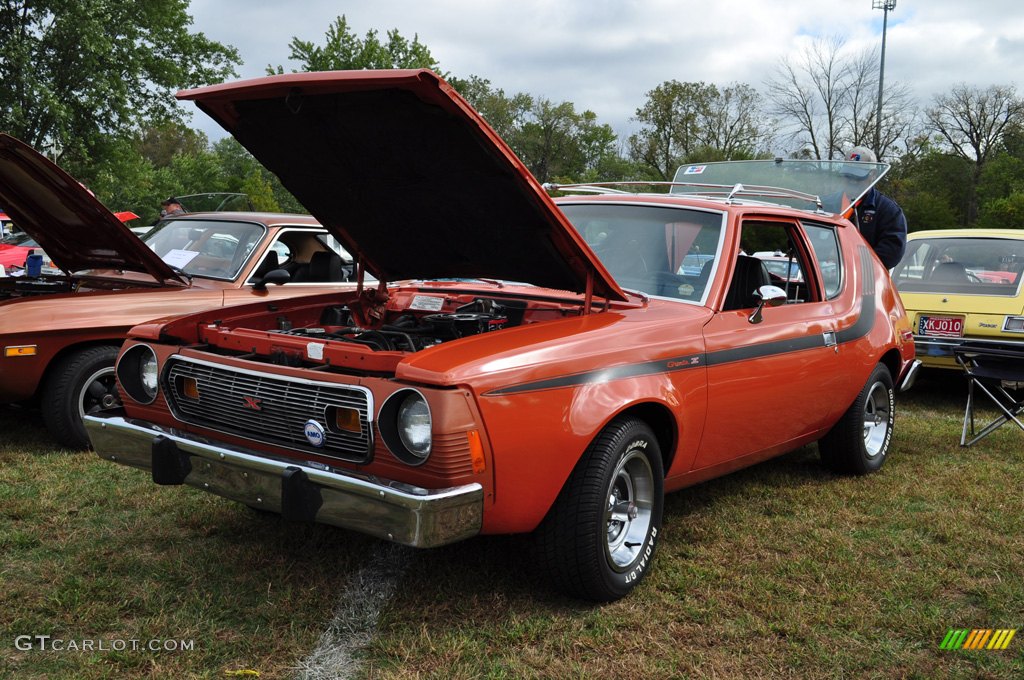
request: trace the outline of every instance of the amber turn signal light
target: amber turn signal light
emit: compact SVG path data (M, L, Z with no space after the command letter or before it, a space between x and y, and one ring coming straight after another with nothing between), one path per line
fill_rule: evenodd
M478 430L468 430L467 436L473 471L476 475L482 473L486 470L486 465L481 438Z
M337 430L349 432L360 433L362 428L361 427L360 415L358 410L350 408L338 407L333 407L333 422L334 426Z
M182 381L182 391L183 396L189 399L197 401L200 399L200 395L197 378L189 377L185 377Z
M25 346L8 346L4 348L4 357L12 357L35 356L37 352L37 345L27 345Z

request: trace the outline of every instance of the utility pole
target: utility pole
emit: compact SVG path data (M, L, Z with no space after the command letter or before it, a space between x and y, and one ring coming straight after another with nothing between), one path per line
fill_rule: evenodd
M881 127L885 60L887 21L888 12L894 10L896 4L896 0L872 0L872 9L883 9L883 23L882 40L879 73L879 82L876 115L876 121L874 141L874 151L877 157L881 160Z

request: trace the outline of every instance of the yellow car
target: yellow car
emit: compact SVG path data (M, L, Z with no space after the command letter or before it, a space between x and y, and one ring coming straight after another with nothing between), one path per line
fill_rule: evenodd
M892 272L892 277L911 319L918 358L928 367L957 368L952 349L966 340L1024 344L1024 230L1004 229L962 229L914 232L909 235L906 254Z

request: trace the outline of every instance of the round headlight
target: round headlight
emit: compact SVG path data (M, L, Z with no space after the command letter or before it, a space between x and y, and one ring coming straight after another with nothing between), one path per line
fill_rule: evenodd
M398 412L398 431L401 442L409 452L418 458L424 459L429 455L431 448L431 430L432 420L428 405L424 397L417 392L410 392L401 405Z
M148 353L140 359L138 371L139 375L140 386L149 399L154 399L156 395L158 387L158 365L156 356L152 353Z
M118 382L125 393L134 401L144 404L152 403L157 396L159 380L159 369L157 357L150 346L143 344L139 344L130 347L124 351L118 360L116 371Z
M392 393L383 403L378 414L377 425L381 437L389 451L398 459L409 465L416 466L424 464L431 453L432 441L432 418L427 400L418 390L405 388Z

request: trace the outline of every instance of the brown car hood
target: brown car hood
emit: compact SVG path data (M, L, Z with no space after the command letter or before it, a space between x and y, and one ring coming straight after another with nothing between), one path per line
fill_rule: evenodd
M185 285L180 277L77 181L56 165L24 143L6 134L0 133L0 202L18 227L33 238L59 268L69 273L89 269L110 269L134 271L152 275L157 281Z
M626 297L572 226L506 144L450 86L429 70L298 72L179 92L178 98L193 100L279 178L287 189L380 279L484 278L523 282L562 290L587 292L589 280L593 294L618 300Z

